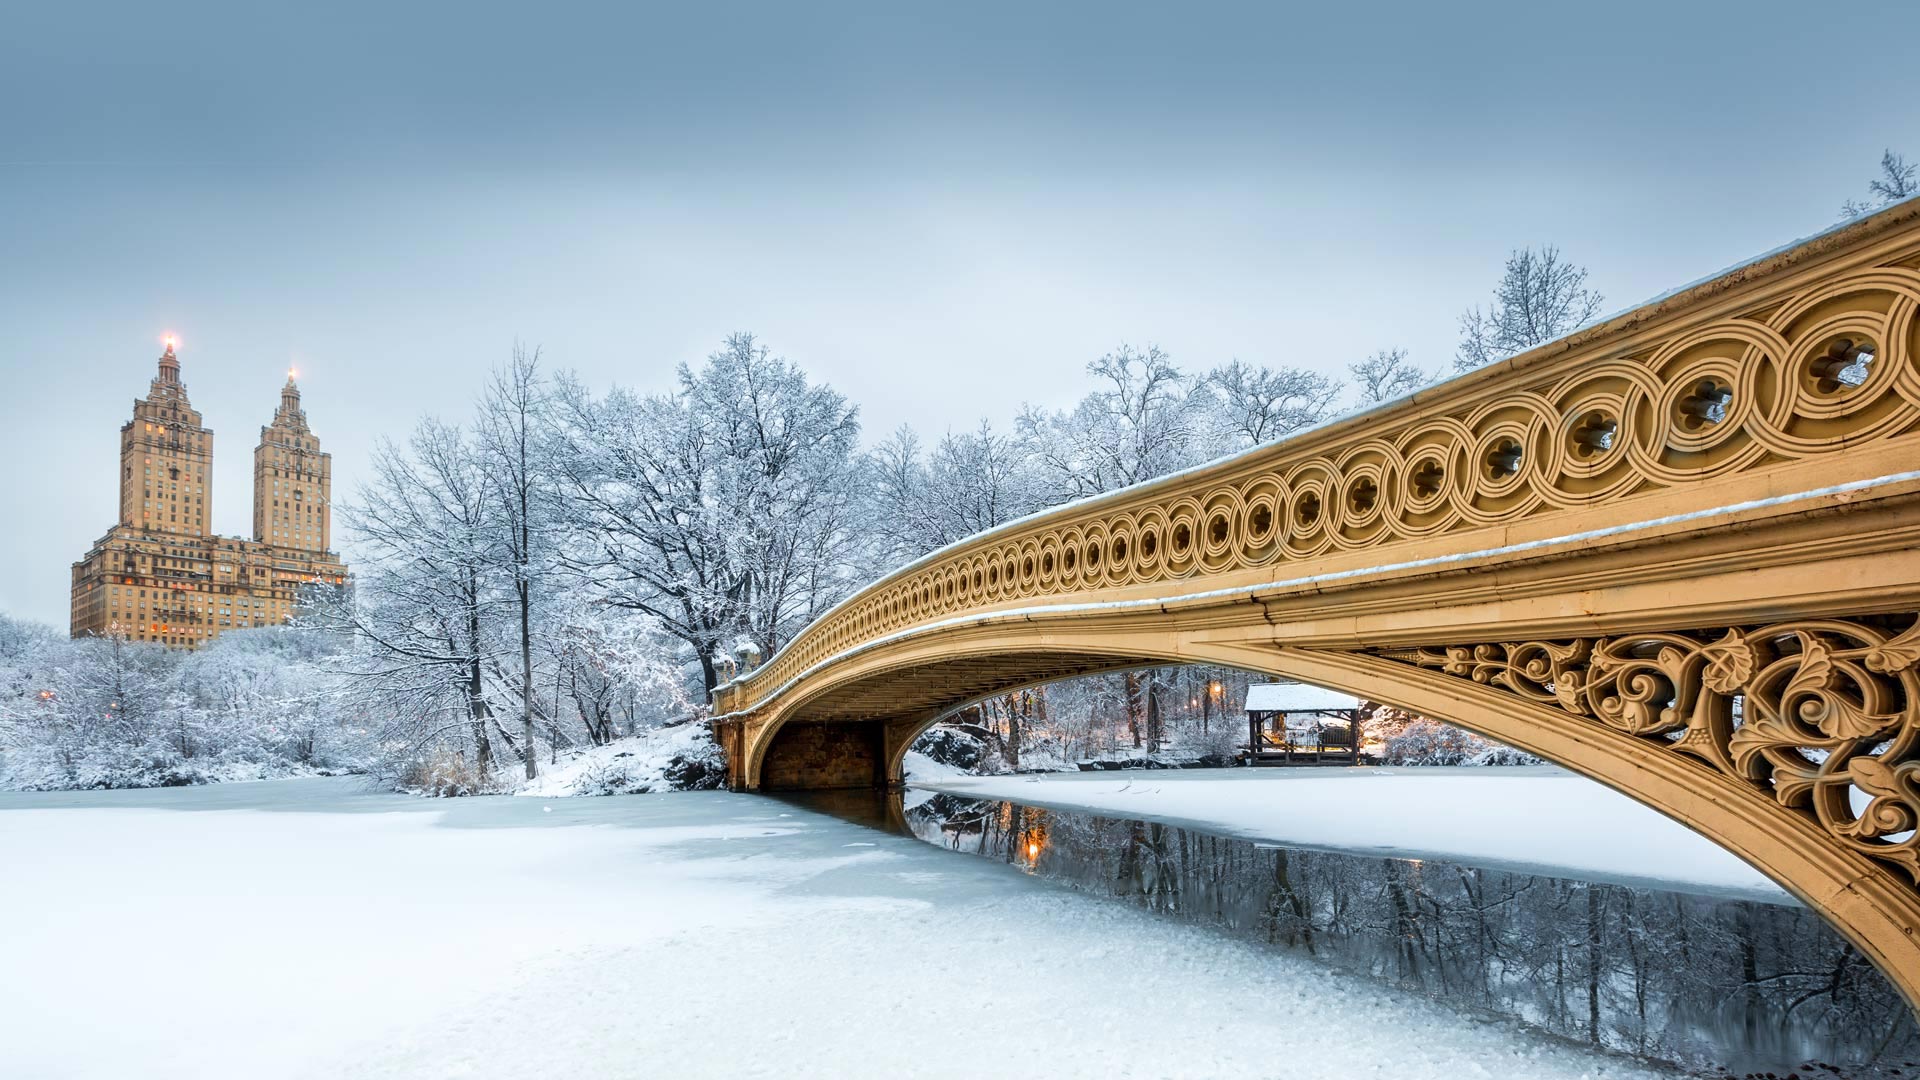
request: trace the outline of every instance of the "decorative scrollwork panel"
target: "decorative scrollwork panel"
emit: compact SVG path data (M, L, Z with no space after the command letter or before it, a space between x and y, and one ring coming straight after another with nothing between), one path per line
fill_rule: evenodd
M1816 619L1688 633L1660 632L1554 641L1503 642L1379 652L1381 656L1493 687L1589 719L1596 724L1694 757L1737 781L1769 793L1787 811L1807 816L1848 848L1900 868L1911 882L1920 886L1920 665L1920 618L1908 616L1881 621Z

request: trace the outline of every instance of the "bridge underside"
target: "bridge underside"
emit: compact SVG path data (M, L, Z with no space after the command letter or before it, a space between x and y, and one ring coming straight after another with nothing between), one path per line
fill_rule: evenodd
M1041 650L1030 653L947 657L904 670L888 671L835 686L794 711L769 738L750 782L746 768L729 768L737 790L751 786L764 791L826 790L900 785L902 756L915 737L938 718L983 698L1012 688L1149 663L1148 658L1124 659L1084 652Z

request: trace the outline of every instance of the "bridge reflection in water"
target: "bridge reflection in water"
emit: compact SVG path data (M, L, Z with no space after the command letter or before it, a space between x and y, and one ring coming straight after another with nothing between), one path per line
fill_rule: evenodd
M1586 882L1432 861L1352 855L1250 842L1161 824L936 794L865 791L830 791L782 796L805 808L1015 866L1038 877L1310 956L1339 968L1447 999L1478 1015L1517 1019L1555 1035L1627 1053L1720 1073L1890 1078L1920 1076L1920 1028L1901 997L1877 970L1810 908ZM1303 1013L1299 1023L1316 1038L1338 1038L1346 1017ZM1249 998L1249 1010L1289 1007Z

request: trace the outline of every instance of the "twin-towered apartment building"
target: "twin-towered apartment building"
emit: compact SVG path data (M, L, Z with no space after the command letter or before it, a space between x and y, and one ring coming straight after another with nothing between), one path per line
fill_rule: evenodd
M348 569L329 548L331 461L308 426L292 372L281 391L280 402L253 453L253 539L211 535L213 434L189 402L174 344L169 338L147 396L134 402L132 419L120 429L119 521L72 568L71 635L110 635L192 649L228 630L278 624L293 614L305 588L317 583L344 584Z

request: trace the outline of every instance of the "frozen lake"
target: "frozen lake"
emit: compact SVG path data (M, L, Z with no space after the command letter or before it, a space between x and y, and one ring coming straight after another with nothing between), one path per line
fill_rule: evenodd
M362 792L357 781L336 778L141 792L0 794L0 1074L24 1077L292 1077L971 1076L1630 1077L1659 1075L1211 931L1033 879L1013 867L890 836L763 798L714 792L571 800L496 798L433 802Z

